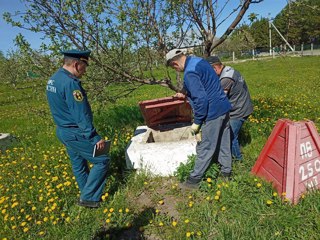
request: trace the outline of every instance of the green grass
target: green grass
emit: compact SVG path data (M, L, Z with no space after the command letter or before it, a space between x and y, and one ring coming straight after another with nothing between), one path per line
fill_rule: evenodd
M95 210L83 209L75 204L79 195L66 152L55 136L55 128L51 118L44 94L44 90L36 92L31 88L15 89L8 85L0 82L0 132L13 134L17 139L13 146L0 154L0 239L175 239L319 239L320 225L320 192L309 193L294 206L282 200L269 183L249 174L278 118L286 118L297 121L311 119L320 128L319 64L320 57L295 57L231 64L244 75L250 90L255 106L254 112L244 126L241 136L241 142L243 146L244 161L234 165L234 179L227 184L215 176L215 168L209 170L210 179L203 183L202 190L190 193L184 193L177 189L177 182L186 175L190 165L181 167L176 178L152 177L147 173L138 174L124 170L125 163L124 152L136 126L144 123L138 107L138 101L173 95L172 91L162 87L146 86L140 88L126 99L122 99L115 104L100 105L92 101L96 127L101 135L113 140L111 174L108 178L102 208ZM26 82L20 86L31 86L34 84ZM37 84L45 85L46 79Z

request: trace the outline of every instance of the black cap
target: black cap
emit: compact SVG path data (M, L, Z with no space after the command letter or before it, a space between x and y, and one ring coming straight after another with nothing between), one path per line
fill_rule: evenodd
M88 62L91 51L89 50L83 50L71 49L73 50L69 50L61 51L62 55L63 54L65 58L69 58L78 59L85 62L88 66Z
M216 56L210 56L207 58L206 59L211 65L214 64L221 64L221 63L220 59Z

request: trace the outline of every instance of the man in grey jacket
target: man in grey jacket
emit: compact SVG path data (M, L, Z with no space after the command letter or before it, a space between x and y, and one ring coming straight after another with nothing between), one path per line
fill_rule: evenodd
M232 106L230 113L230 124L232 132L232 153L233 157L237 160L242 160L242 156L241 152L238 138L240 130L243 124L249 116L253 111L253 106L247 85L244 79L238 71L229 66L223 65L220 60L217 56L211 56L207 58L207 60L213 68L219 77L221 82L221 85L230 102Z

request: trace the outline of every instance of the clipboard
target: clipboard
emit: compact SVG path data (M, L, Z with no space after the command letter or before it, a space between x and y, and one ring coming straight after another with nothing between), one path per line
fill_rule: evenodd
M97 157L103 155L107 155L109 153L111 145L111 141L109 140L105 140L105 147L102 149L97 150L97 145L94 146L94 148L92 157Z

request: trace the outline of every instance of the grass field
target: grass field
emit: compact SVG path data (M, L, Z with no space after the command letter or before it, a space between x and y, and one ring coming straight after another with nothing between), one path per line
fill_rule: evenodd
M10 85L0 82L0 132L12 134L16 139L15 145L0 153L0 239L147 239L151 240L164 239L278 239L320 239L320 192L306 193L298 204L293 206L285 198L285 193L277 194L270 184L250 174L252 168L278 119L287 118L296 121L310 119L320 128L320 78L320 57L291 57L231 64L245 76L255 106L254 112L244 126L241 137L244 159L243 163L234 164L233 180L227 183L215 178L207 178L204 189L189 193L181 192L177 187L178 177L152 177L146 173L138 174L124 170L125 163L124 154L125 148L136 127L144 123L138 107L138 101L173 95L171 91L163 87L145 86L139 89L126 99L122 99L115 104L101 106L96 103L90 102L94 111L95 123L99 133L113 142L111 155L112 163L101 208L94 210L82 208L76 205L79 195L66 152L55 136L55 127L50 115L44 93L46 78L37 83L26 81L15 89ZM41 91L34 86L42 86Z

